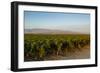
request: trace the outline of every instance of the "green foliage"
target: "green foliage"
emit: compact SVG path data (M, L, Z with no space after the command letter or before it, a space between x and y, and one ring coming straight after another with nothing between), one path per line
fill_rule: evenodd
M49 35L45 35L39 34L41 35L37 34L36 35L34 34L25 34L24 45L24 55L25 59L30 60L30 59L35 60L44 60L45 58L46 57L54 55L58 56L59 55L65 55L67 50L68 51L70 52L76 49L80 49L85 46L90 44L90 35L59 35L61 34L57 35L51 35L47 34Z

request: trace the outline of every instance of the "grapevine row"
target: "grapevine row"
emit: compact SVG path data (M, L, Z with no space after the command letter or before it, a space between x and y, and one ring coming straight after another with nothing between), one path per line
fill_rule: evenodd
M63 39L58 39L60 40L56 39L58 40L54 39L40 39L42 40L39 39L35 40L24 40L25 44L24 42L24 56L29 59L31 59L35 61L44 60L46 56L47 57L48 57L52 55L57 55L55 56L63 55L61 56L66 55L66 51L71 52L77 49L77 50L81 50L81 48L89 44L90 44L90 40L88 39L65 39L67 40Z

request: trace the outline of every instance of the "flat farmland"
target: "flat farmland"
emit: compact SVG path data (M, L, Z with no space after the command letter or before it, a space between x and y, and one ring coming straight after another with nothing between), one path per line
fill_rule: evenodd
M41 61L56 60L62 60L77 59L85 59L90 58L90 35L86 34L24 34L24 61Z

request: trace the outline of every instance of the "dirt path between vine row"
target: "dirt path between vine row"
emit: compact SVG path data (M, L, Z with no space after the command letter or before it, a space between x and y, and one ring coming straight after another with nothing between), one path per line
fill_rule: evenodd
M90 47L89 46L85 46L85 47L80 50L81 51L78 50L72 53L70 53L66 56L68 57L63 57L60 59L86 59L90 58Z
M90 58L90 48L88 44L88 46L84 46L86 47L79 49L81 50L76 50L73 52L65 52L67 53L66 56L57 56L47 57L49 58L45 60L65 60L78 59L86 59Z

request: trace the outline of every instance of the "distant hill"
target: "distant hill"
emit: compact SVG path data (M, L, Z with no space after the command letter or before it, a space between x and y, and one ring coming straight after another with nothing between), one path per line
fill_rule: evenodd
M58 30L46 29L24 29L24 32L27 34L80 34L82 33L69 31Z

